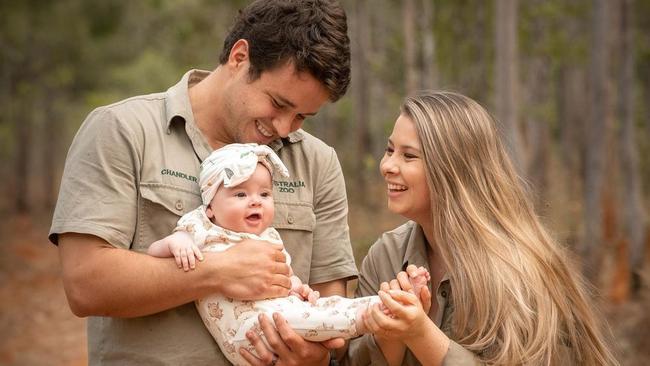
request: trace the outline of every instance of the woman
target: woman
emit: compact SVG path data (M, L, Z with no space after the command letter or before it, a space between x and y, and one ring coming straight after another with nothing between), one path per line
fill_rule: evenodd
M383 304L393 313L389 315L377 305L367 311L365 317L366 326L374 333L352 341L346 359L354 364L459 365L482 363L504 365L617 365L604 340L599 327L604 321L595 317L579 275L567 261L568 253L556 243L540 222L498 137L494 121L485 109L471 99L455 93L426 91L405 100L379 168L388 186L388 209L412 220L396 229L386 233L372 246L363 262L357 296L373 295L379 288ZM423 265L430 270L434 297L426 288L416 295L405 280L404 270L411 271L414 265Z

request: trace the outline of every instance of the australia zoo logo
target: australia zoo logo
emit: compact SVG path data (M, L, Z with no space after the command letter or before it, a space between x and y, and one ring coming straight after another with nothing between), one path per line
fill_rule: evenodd
M280 193L294 193L300 188L305 187L305 185L304 181L298 180L296 181L289 182L285 181L275 181L273 182L275 187L277 188Z

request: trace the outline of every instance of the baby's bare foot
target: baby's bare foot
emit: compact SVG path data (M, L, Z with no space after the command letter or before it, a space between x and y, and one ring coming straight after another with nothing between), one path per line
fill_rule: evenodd
M410 281L413 287L414 293L419 296L420 292L423 287L426 287L431 278L429 273L426 268L421 266L413 270L408 271Z

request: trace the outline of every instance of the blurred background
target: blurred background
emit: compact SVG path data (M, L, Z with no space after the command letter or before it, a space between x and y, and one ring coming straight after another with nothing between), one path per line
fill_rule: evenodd
M650 308L648 250L650 239L648 225L650 166L650 0L456 0L343 0L349 19L353 61L352 84L346 96L306 123L305 128L335 147L344 168L350 204L350 224L356 259L360 261L379 234L403 221L385 210L384 186L377 169L403 96L422 87L455 90L476 99L497 117L521 175L529 184L539 214L563 244L571 248L583 265L582 271L593 285L594 303L602 309L603 321L611 325L613 343L622 365L650 364ZM74 316L67 307L60 278L56 248L46 240L66 152L79 125L93 108L134 95L167 90L190 68L215 69L226 31L238 9L249 1L168 0L52 1L0 1L0 191L0 335L0 365L85 365L85 321Z

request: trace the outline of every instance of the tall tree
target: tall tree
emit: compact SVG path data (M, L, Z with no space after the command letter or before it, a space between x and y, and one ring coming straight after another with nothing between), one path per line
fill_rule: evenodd
M435 56L435 42L433 20L434 5L432 0L421 0L422 4L422 10L420 18L420 26L422 37L422 70L420 80L419 87L423 89L433 89L437 87L437 78Z
M633 0L621 0L621 43L622 67L619 77L619 95L618 106L621 123L619 138L619 143L621 159L621 176L623 184L623 210L625 235L629 250L629 262L633 278L633 291L639 291L640 271L643 263L645 238L645 214L643 206L643 199L641 189L641 179L639 171L639 162L638 149L635 138L635 120L634 116L635 98L634 88L635 80L634 69L635 59L634 50L633 13Z
M607 35L608 15L608 0L593 0L592 36L591 53L591 86L590 123L586 128L585 133L587 137L585 165L584 202L584 228L585 232L580 250L585 266L585 273L588 279L595 283L599 271L603 240L603 228L604 212L603 208L604 190L605 155L607 138L607 111L608 95L607 91L608 49Z
M495 89L496 99L496 115L503 125L505 138L512 158L519 170L522 171L523 161L517 112L518 76L517 35L517 0L496 0L496 31L496 85Z
M368 82L367 59L369 43L368 39L369 25L369 21L366 0L357 0L355 6L354 17L356 21L355 33L354 37L356 46L353 50L353 59L355 70L355 84L354 93L356 125L356 154L357 174L355 175L357 191L362 201L365 201L366 183L366 158L370 153L372 145L369 123L369 115L370 111Z
M409 94L413 93L417 88L417 80L416 57L417 53L416 44L416 21L414 0L402 0L402 13L404 44L405 79L405 85L406 93Z

